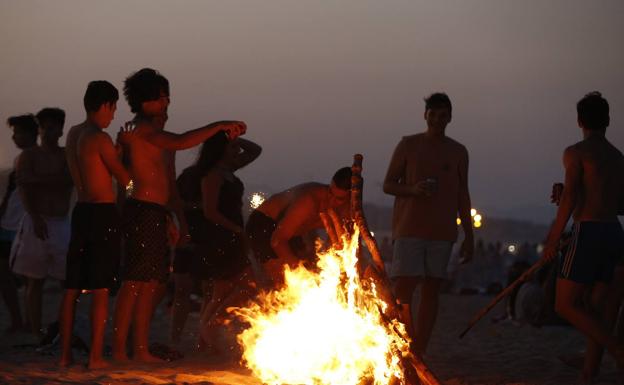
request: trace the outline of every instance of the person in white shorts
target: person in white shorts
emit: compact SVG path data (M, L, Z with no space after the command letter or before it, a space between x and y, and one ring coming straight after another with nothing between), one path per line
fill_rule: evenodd
M63 133L65 114L63 110L56 108L44 108L36 115L39 125L40 145L24 150L19 157L16 167L16 176L17 188L26 212L17 233L11 252L10 262L13 272L27 277L26 302L26 317L34 335L40 338L44 335L41 330L42 312L42 287L47 276L61 280L65 279L65 263L70 234L70 223L68 215L73 186L66 160L64 148L60 147L58 142Z
M402 138L394 152L384 182L384 192L395 196L393 223L394 255L389 275L393 282L395 294L401 306L401 321L405 323L408 333L412 339L412 351L417 354L425 353L435 322L438 309L438 300L441 284L447 277L446 271L452 248L458 234L456 220L458 215L461 220L465 237L461 247L462 262L472 259L474 244L470 213L471 204L468 188L468 153L465 147L445 134L446 125L451 121L452 106L447 94L435 93L425 99L424 117L427 127L425 132ZM420 298L415 325L412 325L414 316L411 306L413 292L420 285Z

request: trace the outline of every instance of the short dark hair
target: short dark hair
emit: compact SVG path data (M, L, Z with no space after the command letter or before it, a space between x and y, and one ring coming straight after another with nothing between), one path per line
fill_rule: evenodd
M452 105L450 99L446 93L437 92L432 94L428 97L424 99L425 103L425 111L430 110L428 109L448 108L451 113L452 111Z
M36 116L40 126L42 126L44 122L50 122L59 124L64 126L65 120L65 112L59 108L54 108L48 107L44 108L37 113Z
M7 119L7 125L14 129L18 129L23 130L28 133L32 135L36 138L38 134L38 123L33 114L25 114L23 115L12 116Z
M336 171L331 181L340 189L345 190L351 190L351 180L352 172L350 167L343 167Z
M119 93L115 86L113 86L110 82L103 80L96 80L89 83L84 96L83 101L86 112L95 112L99 110L101 106L105 104L116 103L119 98Z
M604 131L608 127L610 122L609 111L609 105L606 99L602 97L601 92L596 91L586 94L577 104L577 114L579 122L583 125L583 127L589 130L593 130Z
M141 106L143 102L158 99L162 90L169 96L169 83L167 79L156 70L149 68L144 68L129 76L124 83L124 94L132 112L138 114L141 110Z

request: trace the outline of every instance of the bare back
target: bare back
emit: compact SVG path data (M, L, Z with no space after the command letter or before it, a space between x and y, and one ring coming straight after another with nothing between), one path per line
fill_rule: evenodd
M87 197L84 192L82 178L78 163L78 158L77 154L78 148L78 141L82 132L87 128L86 122L84 122L75 126L71 127L67 134L65 151L67 163L73 182L76 188L78 201L87 201Z
M298 185L272 196L261 205L258 210L277 221L281 220L289 210L295 209L306 217L300 219L298 229L295 230L295 235L299 235L307 233L312 230L323 228L323 224L318 214L324 207L328 189L328 185L312 182Z
M81 132L77 145L77 155L76 155L82 188L82 200L87 202L98 203L115 203L116 195L113 188L111 173L104 163L101 153L101 147L107 145L112 147L112 141L109 136L100 129L91 125L87 125Z
M624 196L624 155L605 138L601 136L587 138L566 150L566 173L577 173L575 188L578 192L573 217L576 222L585 221L617 221L617 213Z

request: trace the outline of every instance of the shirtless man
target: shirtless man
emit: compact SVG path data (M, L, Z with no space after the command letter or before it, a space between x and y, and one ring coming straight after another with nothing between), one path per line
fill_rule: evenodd
M71 229L71 238L67 257L65 289L60 315L60 328L62 352L59 366L69 366L73 361L71 344L76 302L82 290L90 290L92 295L91 314L91 343L88 368L93 369L109 366L102 356L103 350L103 341L108 311L108 299L109 289L117 278L121 251L121 232L119 227L120 221L116 203L116 195L112 182L112 175L122 187L130 183L130 176L121 163L112 140L103 130L109 126L114 116L119 95L117 89L107 81L92 81L88 86L83 99L87 117L85 121L71 128L68 134L66 151L67 161L77 192L78 200L72 212Z
M262 263L267 274L276 283L282 282L284 265L294 266L298 265L301 259L297 256L306 247L302 238L313 230L325 229L319 214L326 213L331 209L335 210L338 215L342 217L349 211L351 179L351 170L348 166L338 170L333 177L330 185L313 182L297 185L285 191L272 195L250 214L246 227L246 232L255 257L258 262ZM376 261L377 265L381 265L382 261Z
M557 281L555 308L558 313L596 344L603 346L615 357L619 365L624 364L624 349L611 335L604 318L604 310L615 267L624 252L624 234L617 218L618 211L624 199L624 156L606 139L605 133L610 121L608 102L597 92L591 92L577 103L577 122L583 133L583 140L565 149L563 156L565 179L556 218L550 230L544 247L543 258L551 260L557 256L560 238L571 215L574 219L572 240L566 254L561 261L560 275ZM584 381L590 382L596 370L595 355L588 350L582 376ZM591 288L591 310L583 305L581 299L584 292Z
M65 277L65 264L70 232L70 225L68 215L72 188L72 183L65 157L65 149L59 146L58 142L63 133L65 114L60 108L44 108L36 116L39 123L39 133L41 144L26 150L20 155L16 168L17 185L26 213L13 245L11 259L13 272L27 277L26 304L26 313L33 332L40 339L43 335L41 328L42 312L42 289L45 278L49 276L62 281Z
M19 330L23 327L22 317L19 304L15 279L10 270L9 259L12 244L24 214L24 209L16 187L15 167L18 157L14 161L13 169L9 175L6 192L0 207L0 291L9 311L11 318L11 324L7 331L11 332ZM23 151L37 145L38 126L34 116L29 114L7 118L7 124L13 131L12 138L17 148Z
M412 340L412 350L419 355L425 352L437 317L439 292L442 283L447 277L447 268L453 245L458 235L456 219L459 214L464 232L464 239L460 250L462 262L468 262L473 256L474 242L470 211L471 205L468 187L468 153L466 147L445 135L445 130L452 117L452 104L445 93L435 93L425 99L424 117L428 129L423 133L405 137L397 145L388 168L383 187L384 192L395 196L393 219L393 232L394 246L393 261L389 276L393 280L395 294L401 305L401 317ZM414 290L420 284L420 298L415 327L413 323L414 317L411 304Z
M136 130L123 142L124 152L133 181L131 196L126 200L123 210L123 228L125 243L125 259L122 285L119 292L115 308L113 347L113 359L120 361L127 360L126 341L130 324L133 324L133 359L143 362L156 362L160 361L149 353L148 344L150 320L157 303L156 299L167 279L169 268L168 224L172 224L167 207L175 209L180 225L181 239L188 239L188 232L176 190L174 156L175 151L193 147L220 131L226 131L229 137L233 138L245 132L245 123L234 121L218 122L181 134L164 131L170 101L168 80L154 69L145 68L133 74L125 80L124 94L135 117Z

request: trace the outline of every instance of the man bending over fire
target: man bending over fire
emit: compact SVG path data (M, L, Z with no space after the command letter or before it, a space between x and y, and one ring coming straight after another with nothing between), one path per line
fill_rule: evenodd
M250 245L256 259L263 264L265 271L273 282L281 282L283 278L283 266L286 264L293 267L299 263L304 246L303 237L312 231L324 228L320 215L331 209L335 210L339 216L348 212L350 198L351 170L348 166L338 170L334 175L329 185L313 182L298 185L273 195L252 212L246 226L246 232L249 239Z

